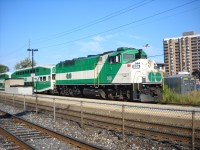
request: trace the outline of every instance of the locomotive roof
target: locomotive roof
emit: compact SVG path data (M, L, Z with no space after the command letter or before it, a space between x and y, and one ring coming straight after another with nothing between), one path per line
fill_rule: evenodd
M128 51L137 53L141 53L142 55L146 55L146 53L141 49L130 48L124 47L120 47L122 48L118 48L117 51L115 51L111 54L108 56L114 56L120 54L122 54Z
M73 63L78 60L85 59L97 58L98 57L109 54L109 56L113 56L129 51L133 51L131 52L135 51L135 53L139 53L138 52L142 54L142 55L146 55L146 53L141 49L132 48L124 47L120 47L119 49L118 47L116 51L107 51L100 54L94 55L88 55L87 57L83 57L75 58L71 60L67 60L59 62L57 65L63 63Z

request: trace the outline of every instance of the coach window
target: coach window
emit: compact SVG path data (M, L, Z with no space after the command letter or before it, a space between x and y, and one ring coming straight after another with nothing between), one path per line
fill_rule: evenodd
M55 80L56 76L55 74L52 74L52 80Z
M43 81L46 81L46 76L44 76L43 79Z
M51 81L51 79L49 75L48 77L48 81Z
M42 81L42 77L40 77L40 81Z

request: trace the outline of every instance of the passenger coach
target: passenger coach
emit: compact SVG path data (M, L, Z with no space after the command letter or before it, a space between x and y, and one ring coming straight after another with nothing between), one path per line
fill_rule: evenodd
M43 92L47 93L52 92L55 82L55 67L51 65L45 66L46 65L42 66L42 65L40 66L36 66L33 68L33 72L31 67L18 70L15 71L11 76L11 78L24 78L25 87L26 86L32 86L32 76L34 80L34 91L37 92Z

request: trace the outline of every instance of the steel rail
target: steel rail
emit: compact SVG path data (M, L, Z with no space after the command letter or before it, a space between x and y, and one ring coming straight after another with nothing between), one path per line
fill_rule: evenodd
M68 144L70 144L80 149L87 150L91 150L104 149L104 148L99 146L99 147L93 144L86 143L85 141L78 139L73 138L66 135L64 135L60 133L58 133L54 131L41 126L34 123L32 123L24 119L20 118L15 115L12 115L7 113L6 115L11 115L11 118L17 121L18 122L22 123L29 127L33 128L43 133L51 136L52 137L59 139L59 140L64 142ZM12 135L16 138L20 141L20 139L14 135ZM1 110L0 112L2 112ZM28 147L27 149L29 149Z
M20 147L20 149L27 150L34 150L34 148L32 146L25 142L21 140L19 139L21 138L19 138L7 130L0 126L1 133L4 138L5 136L7 140L8 139L14 143L15 143L15 145Z
M0 127L1 135L7 139L15 144L15 145L20 147L20 149L27 150L34 150L34 148L29 144L25 142L10 132L4 128L0 125ZM2 114L0 115L5 114L7 113L3 112L0 112Z

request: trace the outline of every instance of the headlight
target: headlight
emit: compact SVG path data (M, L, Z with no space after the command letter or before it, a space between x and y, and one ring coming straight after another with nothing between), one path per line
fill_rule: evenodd
M154 69L158 69L157 64L154 64Z

